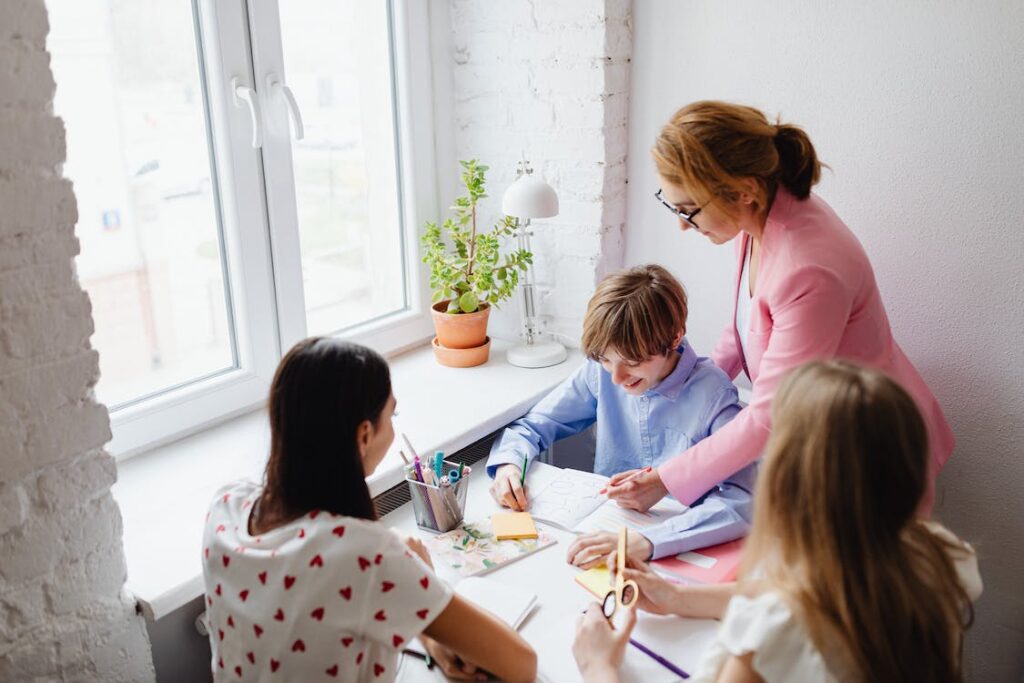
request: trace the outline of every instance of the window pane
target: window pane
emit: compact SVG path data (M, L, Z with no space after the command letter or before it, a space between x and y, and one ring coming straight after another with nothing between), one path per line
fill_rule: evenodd
M77 232L82 248L76 264L81 283L91 296L96 330L91 342L100 354L101 379L97 387L98 398L113 407L236 366L236 353L228 304L217 203L215 199L206 110L199 67L191 3L160 0L47 0L51 26L49 45L57 88L54 107L67 128L67 160L63 173L73 181L80 211Z
M400 208L401 197L397 168L387 2L380 0L309 0L279 3L286 76L302 110L306 137L293 146L293 154L308 334L330 333L402 309L406 307Z

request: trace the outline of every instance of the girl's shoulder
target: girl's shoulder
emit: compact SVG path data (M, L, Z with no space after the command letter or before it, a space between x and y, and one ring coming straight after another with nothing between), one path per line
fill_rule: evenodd
M924 527L938 538L945 542L948 554L953 564L961 584L971 601L978 600L983 590L983 584L978 564L977 555L972 545L956 536L953 532L938 522L930 520L920 522Z
M822 656L814 645L801 622L780 593L768 591L753 597L737 595L730 601L715 640L707 652L694 681L713 681L729 659L753 653L752 666L766 682L794 680L834 681Z

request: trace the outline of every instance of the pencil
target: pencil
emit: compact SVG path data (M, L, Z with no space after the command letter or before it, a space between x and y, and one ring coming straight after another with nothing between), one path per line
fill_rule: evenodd
M620 486L630 481L638 476L642 474L651 472L653 468L649 466L634 473L617 484L615 486ZM606 494L609 488L606 486L599 491L599 494Z

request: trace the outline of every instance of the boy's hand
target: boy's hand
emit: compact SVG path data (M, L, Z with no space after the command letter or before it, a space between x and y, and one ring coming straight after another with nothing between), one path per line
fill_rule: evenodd
M516 511L526 511L528 504L527 491L522 482L522 469L516 464L504 464L497 469L490 491L495 500L501 505Z
M645 512L669 493L656 469L649 472L641 472L628 481L624 481L632 475L636 474L639 470L631 470L619 473L610 478L607 488L607 496L618 503L621 507L641 512Z
M583 569L588 569L594 566L607 562L614 572L615 557L618 541L618 535L610 532L599 531L582 535L576 538L569 547L567 553L567 562ZM643 562L652 556L653 544L645 537L637 532L630 530L628 534L627 551L627 561Z

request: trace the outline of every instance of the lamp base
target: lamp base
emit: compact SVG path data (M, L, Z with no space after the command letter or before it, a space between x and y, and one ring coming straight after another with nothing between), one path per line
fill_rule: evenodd
M558 342L552 341L545 341L529 345L523 344L510 348L507 352L507 360L512 365L525 368L540 368L552 366L563 362L567 356L566 348Z

